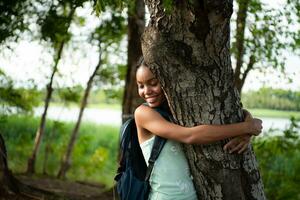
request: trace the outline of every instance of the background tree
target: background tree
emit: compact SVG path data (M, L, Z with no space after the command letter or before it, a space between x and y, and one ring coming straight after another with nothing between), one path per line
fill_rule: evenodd
M4 0L0 2L0 44L1 49L0 53L3 53L4 49L9 49L11 45L17 42L21 36L24 31L29 29L30 20L28 20L28 16L32 16L36 12L36 8L33 4L28 1L8 0ZM0 115L10 113L12 106L18 108L18 111L31 111L34 105L37 105L37 98L34 97L34 95L29 95L30 92L34 93L34 88L27 91L21 88L15 88L13 79L5 74L4 71L0 70L0 100L2 108L0 112Z
M270 8L260 0L238 0L236 1L238 8L236 15L234 33L232 47L232 51L235 62L234 81L239 92L241 92L248 74L253 70L258 69L261 71L266 71L266 69L272 67L276 69L280 69L284 73L286 56L287 51L293 52L295 55L300 53L297 49L299 46L300 35L299 22L299 2L291 1L281 2L284 6L277 8Z
M141 100L137 92L137 88L135 74L137 65L142 55L141 44L140 39L145 27L145 5L143 0L136 0L132 2L134 3L129 4L127 13L128 17L128 28L127 35L128 39L127 56L127 71L126 75L122 107L122 121L125 121L128 117L132 115L137 106L141 104Z
M142 44L144 59L161 83L169 103L173 115L177 123L184 126L194 126L200 124L225 124L238 122L243 120L239 94L234 85L233 78L233 72L230 59L230 30L229 25L231 15L233 11L233 2L229 0L223 1L174 1L172 9L167 13L161 0L146 0L151 20L143 35ZM255 157L251 147L242 155L230 154L224 152L222 148L226 141L222 141L207 145L184 145L185 150L193 176L197 194L199 199L265 199L262 182Z
M68 31L73 19L76 9L83 4L84 0L73 1L71 0L69 1L61 1L57 3L52 4L48 13L46 17L40 21L41 25L41 34L42 39L46 40L51 42L55 51L54 62L51 73L49 81L47 85L45 101L44 110L42 114L40 123L36 134L34 146L32 153L28 160L27 171L29 173L35 173L35 161L37 156L44 131L46 122L46 118L49 105L52 95L53 89L53 85L54 77L58 70L58 64L61 58L63 50L65 45L70 39L71 35Z
M67 149L63 157L59 172L57 176L60 178L65 176L67 172L71 165L71 157L78 134L84 110L86 107L88 102L88 98L93 85L94 78L100 75L100 69L103 63L102 53L107 57L108 55L107 49L109 49L115 43L118 47L121 40L125 34L125 30L124 17L117 14L112 14L110 20L104 20L96 30L93 34L93 40L98 43L99 49L99 55L98 62L91 76L89 77L80 106L79 116L76 123L71 135ZM99 78L101 79L101 75Z

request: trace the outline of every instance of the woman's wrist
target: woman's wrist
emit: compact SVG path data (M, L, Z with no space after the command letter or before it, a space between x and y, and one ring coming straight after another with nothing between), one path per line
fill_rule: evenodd
M244 122L246 125L245 124L246 130L244 135L253 135L254 133L253 125L252 121L246 121Z

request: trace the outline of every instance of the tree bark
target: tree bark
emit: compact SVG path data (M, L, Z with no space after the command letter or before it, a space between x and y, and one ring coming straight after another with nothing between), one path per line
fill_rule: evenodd
M80 126L85 107L86 109L88 99L93 82L94 78L97 74L100 68L102 63L101 56L101 51L100 49L99 55L99 59L98 63L88 81L87 84L81 104L78 118L74 128L71 134L71 138L70 138L68 146L65 154L63 157L59 172L58 173L57 177L60 178L65 178L67 172L71 165L71 156L77 139Z
M146 62L161 83L173 115L177 123L184 126L193 126L201 124L226 124L243 121L243 119L239 94L234 86L233 71L231 66L229 37L230 31L229 23L233 9L232 0L217 1L219 0L187 1L180 0L175 1L171 11L167 14L160 0L146 0L150 15L150 22L143 35L142 42L143 54ZM228 140L206 145L183 145L189 163L197 193L199 199L265 199L262 182L255 157L251 147L242 155L230 154L223 151L222 147Z
M51 98L52 98L53 87L53 83L54 77L56 73L58 70L58 64L60 60L63 50L65 44L65 40L62 40L59 44L58 50L57 50L53 68L49 83L47 85L47 94L46 94L44 110L42 115L38 130L37 130L35 139L34 146L32 153L28 160L27 167L27 173L35 173L35 165L36 157L39 151L41 141L44 134L45 127L46 123L46 119L47 113ZM68 16L68 22L67 26L70 27L73 17L77 7L75 5L71 10ZM68 28L65 30L68 31Z
M142 55L141 44L140 39L145 27L145 5L143 0L135 0L134 7L129 9L128 14L128 38L127 71L125 83L125 88L123 97L122 110L122 120L123 122L131 116L132 116L135 110L142 102L142 101L137 92L137 88L136 79L135 75L138 62Z

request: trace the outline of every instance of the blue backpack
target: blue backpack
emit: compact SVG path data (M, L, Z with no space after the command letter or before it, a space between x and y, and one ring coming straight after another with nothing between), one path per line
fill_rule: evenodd
M155 136L153 147L148 161L149 165L147 166L138 141L137 130L134 118L130 118L123 124L120 130L120 146L121 154L119 166L117 173L114 179L117 181L117 191L121 200L147 200L150 190L149 180L154 164L160 153L166 141L167 140L158 136ZM155 108L155 110L161 114L165 119L170 120L170 114L166 111L161 108Z

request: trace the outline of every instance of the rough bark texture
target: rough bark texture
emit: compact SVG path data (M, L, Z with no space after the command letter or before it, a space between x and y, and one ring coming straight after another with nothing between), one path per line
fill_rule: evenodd
M125 85L125 89L123 98L122 113L122 121L124 121L130 117L135 112L136 107L140 105L142 101L137 92L137 87L135 74L137 65L139 60L142 55L141 44L140 39L145 27L145 5L143 0L135 0L134 8L128 10L128 49L127 72Z
M80 109L77 121L71 135L67 149L65 154L63 157L59 172L58 173L57 177L60 178L65 178L66 174L69 169L71 165L71 157L78 135L79 130L81 123L82 118L84 111L85 107L86 109L88 99L93 82L94 78L99 70L101 66L102 62L101 57L101 49L99 55L99 60L97 65L94 70L94 71L91 76L90 76L85 90L84 95L81 102Z
M172 112L178 124L185 126L192 126L200 124L227 124L242 121L242 114L239 94L234 86L233 73L231 65L229 47L229 38L230 30L229 23L233 8L232 1L228 0L221 1L215 0L199 1L187 1L179 0L175 1L171 12L167 15L160 0L147 0L146 3L149 9L151 19L144 33L142 40L143 54L146 62L160 81L165 92ZM208 145L184 145L185 150L194 179L195 185L199 199L226 199L230 200L249 199L265 199L262 182L253 151L251 147L242 155L234 155L223 152L222 148L226 141L223 141Z

